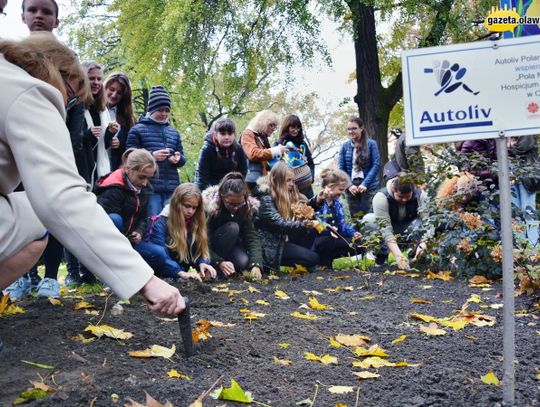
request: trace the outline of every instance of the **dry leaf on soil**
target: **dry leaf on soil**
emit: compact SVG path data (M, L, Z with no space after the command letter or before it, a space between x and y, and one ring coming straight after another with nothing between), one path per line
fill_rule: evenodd
M451 275L450 271L441 271L437 273L431 272L433 271L427 270L427 275L424 279L424 280L433 279L438 279L444 281L449 281L453 279Z
M296 318L304 319L309 320L317 320L318 318L318 316L311 314L308 313L304 314L301 313L297 311L294 312L290 314L290 315Z
M292 364L292 361L285 359L280 359L275 356L273 357L274 363L282 365L287 366Z
M340 386L336 385L334 386L330 386L328 389L329 392L335 394L344 394L349 393L354 391L354 387L352 386Z
M370 340L370 338L366 336L355 334L351 335L343 334L338 334L335 338L337 342L338 342L346 346L352 346L350 347L361 346L366 345Z
M317 310L324 310L328 308L328 306L320 303L319 302L315 297L310 297L309 300L308 304L310 309Z
M166 401L165 404L162 404L156 400L145 391L146 397L146 403L147 404L143 405L133 400L129 399L129 404L125 404L125 407L175 407L168 401Z
M437 327L439 326L435 323L433 322L428 325L429 326L421 325L419 327L420 331L428 335L429 336L440 336L445 335L448 333L444 330Z
M369 357L365 359L362 361L354 361L353 364L354 367L359 367L365 369L373 368L377 369L381 367L395 367L395 363L387 361L387 360L380 357L375 356L373 357Z
M70 339L81 342L82 343L89 343L94 341L95 339L96 341L96 337L87 338L83 335L79 333L75 336L72 336Z
M123 339L123 340L132 338L133 334L122 329L115 328L111 326L107 325L94 325L90 324L83 330L91 332L95 336L99 338L106 336L115 339Z
M500 382L492 370L489 370L487 374L483 376L481 376L481 380L486 384L497 385L495 386L500 386Z
M175 378L184 379L188 381L191 381L191 379L188 375L181 373L174 369L172 369L167 372L167 376L170 378Z
M378 345L376 344L369 347L370 348L356 347L355 350L355 356L361 357L372 356L385 357L389 357L390 355L382 348Z
M171 348L166 347L158 345L153 345L149 348L139 351L129 351L128 354L134 357L142 358L161 357L169 359L173 356L176 350L176 346L173 344Z
M392 341L391 343L394 344L396 344L403 341L407 338L407 335L402 335Z
M424 304L432 304L432 302L430 301L419 298L411 298L410 301L411 303Z
M372 379L380 377L380 374L374 373L367 371L363 371L361 372L353 372L354 375L359 379Z
M290 299L290 298L284 291L280 290L276 290L274 293L275 296L280 299L285 300Z
M8 304L9 300L9 294L4 296L3 296L1 301L0 302L0 317L14 315L14 314L25 313L24 309L13 304Z
M336 340L335 341L334 337L330 337L329 340L330 346L336 348L338 348L342 346L342 344Z
M215 399L227 400L245 403L251 403L254 399L249 391L244 391L240 386L235 380L231 378L231 386L228 388L220 387L211 393L210 396Z
M338 358L337 357L326 354L322 356L318 356L310 352L305 352L305 357L307 360L316 361L321 363L325 365L336 364L337 366L338 362Z
M269 306L270 304L270 303L264 300L257 300L255 303L259 305Z

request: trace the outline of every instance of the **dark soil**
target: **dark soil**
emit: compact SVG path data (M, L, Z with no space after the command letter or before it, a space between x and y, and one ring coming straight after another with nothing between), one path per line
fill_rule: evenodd
M178 324L149 313L140 297L135 297L120 316L113 316L109 311L116 297L109 297L103 323L132 332L135 336L125 342L103 337L85 345L70 338L101 318L73 310L73 305L81 299L63 297L61 306L55 306L42 299L20 303L27 313L0 319L0 334L6 347L0 354L0 406L9 406L21 392L29 387L29 380L40 380L38 375L47 376L45 382L59 389L43 400L29 403L34 406L123 406L130 398L144 403L146 391L162 403L168 400L176 407L188 406L221 376L220 385L228 386L232 377L258 401L273 406L295 406L297 402L313 397L318 384L315 406L332 407L339 403L355 407L359 387L359 406L502 406L502 388L482 383L480 378L491 369L502 379L502 310L481 306L502 302L500 283L494 283L490 289L470 288L465 283L386 275L380 272L333 271L295 277L284 275L265 284L252 283L260 292L246 291L250 283L240 280L229 281L229 290L246 290L236 295L212 291L219 283L202 286L182 286L181 291L191 299L193 325L201 319L237 324L233 327L211 328L211 338L201 343L196 355L187 360L183 357ZM516 310L531 308L529 314L516 318L516 406L540 406L540 388L535 369L540 368L540 326L529 298L516 297ZM362 369L351 367L355 357L349 349L329 347L328 338L340 333L367 335L390 354L389 360L395 362L404 360L421 366L412 367L369 369L380 374L380 378L360 381L352 373ZM473 292L481 295L482 303L470 303L469 308L498 318L494 327L477 327L470 325L457 331L447 328L444 336L427 336L419 331L420 322L409 317L411 311L445 318L460 309ZM317 297L320 303L333 306L332 310L310 311L320 317L315 322L298 319L290 315L293 311L307 312L300 305L309 301L303 290L317 290L323 294ZM172 359L138 359L128 355L128 351L148 348L153 344L178 347ZM339 357L338 365L326 365L305 359L305 351L318 355L329 354ZM354 391L346 394L332 394L327 390L330 385L354 386ZM244 320L243 308L268 314L257 321ZM193 380L169 379L166 374L171 368L188 375ZM204 406L238 405L232 402L206 397ZM105 305L106 296L86 296L102 311ZM22 359L55 366L54 370L47 370L22 363ZM328 292L324 289L350 285L354 291ZM277 299L273 294L277 288L291 296L288 300ZM274 363L273 357L292 360L292 365L285 366ZM414 297L430 300L432 304L410 303ZM402 335L407 335L405 341L392 345L391 341ZM269 306L255 304L258 299L268 300ZM279 343L290 343L288 348L279 347ZM117 403L110 397L118 394Z

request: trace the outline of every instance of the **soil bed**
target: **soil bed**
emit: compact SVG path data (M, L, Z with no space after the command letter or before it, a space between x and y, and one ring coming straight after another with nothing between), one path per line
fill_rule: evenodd
M45 382L59 389L41 401L29 402L30 406L123 406L129 399L145 402L144 390L163 403L168 400L176 407L187 406L223 375L219 384L228 387L232 377L259 402L274 406L295 406L297 402L313 397L318 384L315 406L332 407L338 403L355 407L359 395L358 406L495 406L503 404L501 387L485 384L479 379L491 369L502 380L502 308L488 306L502 303L500 281L487 288L472 288L462 282L416 278L384 274L381 269L370 272L346 271L321 272L300 276L282 275L265 283L251 283L240 279L206 285L184 285L179 289L191 299L193 327L201 319L232 323L236 326L210 328L212 337L199 343L196 355L187 360L183 356L178 323L163 316L150 314L139 296L126 306L122 315L111 315L110 310L116 299L112 295L107 301L107 310L101 322L134 333L133 338L122 341L103 337L85 345L70 338L82 332L89 323L97 323L102 316L107 296L87 295L83 299L96 305L101 315L93 316L72 308L82 298L69 298L74 292L67 293L61 300L63 305L53 305L44 300L33 300L20 303L26 313L0 319L0 334L6 347L0 354L0 406L10 406L20 393L29 387L29 380L40 380L38 375L47 376ZM540 326L529 298L516 297L516 310L531 309L516 318L516 406L535 406L540 404L540 388L536 370L540 367ZM362 361L349 348L331 348L328 338L340 334L363 334L386 350L390 362L406 361L418 367L382 367L368 371L380 374L379 379L359 380L352 373L364 370L351 365L353 361ZM445 327L445 336L429 336L419 331L419 324L428 325L409 316L414 312L439 317L448 317L456 313L473 293L480 295L481 303L470 302L468 309L498 318L494 326L478 327L470 324L460 331ZM128 351L145 349L154 344L170 347L176 343L177 351L171 360L159 358L139 359L128 355ZM338 357L338 365L326 365L305 359L305 351L320 355L329 354ZM320 292L316 297L319 302L333 308L325 310L307 310L299 307L307 302L313 290ZM355 391L345 394L333 394L327 390L330 385L353 386ZM248 321L239 310L246 309L267 314L258 320ZM205 397L204 406L241 405L236 403ZM315 314L320 318L312 321L291 317L294 311ZM46 370L23 363L22 359L55 366L54 370ZM167 378L167 372L172 369L189 376L191 380ZM275 363L274 357L293 361L289 367ZM291 299L279 299L274 294L276 290L283 290ZM432 304L411 303L412 297L427 300ZM404 341L392 344L400 335L408 335ZM255 304L257 300L266 300L270 305ZM260 291L248 292L249 285ZM330 291L338 287L353 287Z

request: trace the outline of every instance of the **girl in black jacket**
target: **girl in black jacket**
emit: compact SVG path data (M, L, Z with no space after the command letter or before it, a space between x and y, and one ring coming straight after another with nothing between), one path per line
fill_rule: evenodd
M198 167L196 173L195 182L201 191L212 185L217 185L225 175L231 172L239 172L245 177L247 170L247 159L242 148L236 141L235 124L232 120L225 118L221 118L214 123L211 130L206 134L203 146L200 152L198 162Z

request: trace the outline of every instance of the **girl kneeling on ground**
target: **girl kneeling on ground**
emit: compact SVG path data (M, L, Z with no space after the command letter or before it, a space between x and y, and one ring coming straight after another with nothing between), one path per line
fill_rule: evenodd
M145 246L141 254L149 263L159 276L176 278L200 280L206 277L216 278L216 270L210 265L206 219L202 202L201 192L195 184L185 183L176 188L171 198L170 203L166 205L159 216L150 227L145 238ZM197 273L187 272L190 266L196 268Z
M316 215L319 220L329 225L321 234L317 236L314 243L314 247L319 256L319 264L325 267L331 268L333 260L340 257L358 255L359 245L360 233L355 231L352 226L346 222L342 203L340 202L340 198L348 187L350 183L349 178L344 171L330 168L326 168L321 173L322 185L322 190L314 197L308 203L316 209Z
M319 260L317 253L289 241L288 234L294 233L308 235L310 231L308 228L315 225L312 221L302 222L294 220L294 216L291 205L299 202L301 197L294 182L294 173L289 165L283 161L274 165L268 176L260 177L253 195L260 201L260 207L255 219L255 224L261 243L265 268L278 271L281 265L290 266L301 265L311 269L317 265Z
M208 188L202 193L208 218L207 224L210 237L210 251L212 262L221 275L228 276L242 270L249 270L253 278L261 278L262 256L261 245L252 221L254 206L258 206L258 201L249 197L247 185L241 173L233 172L225 175L219 185Z

